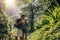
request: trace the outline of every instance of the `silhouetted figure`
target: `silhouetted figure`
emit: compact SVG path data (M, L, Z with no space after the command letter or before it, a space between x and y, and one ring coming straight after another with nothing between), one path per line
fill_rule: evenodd
M21 18L17 19L15 25L14 26L18 29L18 33L20 29L21 31L20 30L21 37L20 35L20 40L25 40L23 39L27 40L27 27L28 29L27 24L27 17L26 19L25 15L21 15ZM22 34L21 32L22 30Z

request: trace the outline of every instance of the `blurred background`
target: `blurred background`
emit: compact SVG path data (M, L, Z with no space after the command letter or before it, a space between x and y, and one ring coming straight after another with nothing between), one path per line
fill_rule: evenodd
M28 19L28 26L29 24L28 33L28 38L26 39L31 40L60 40L60 33L59 35L60 31L60 0L0 0L0 39L3 40L15 40L15 34L14 36L15 32L15 29L14 24L16 19L20 18L20 16L24 14L24 16L25 14Z

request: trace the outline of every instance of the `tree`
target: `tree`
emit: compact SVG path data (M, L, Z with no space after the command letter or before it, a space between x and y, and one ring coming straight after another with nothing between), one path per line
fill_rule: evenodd
M46 1L42 0L22 0L23 2L23 4L24 2L26 6L22 8L23 14L25 13L25 15L28 15L31 28L32 33L34 30L34 26L33 28L35 21L36 23L37 19L38 19L42 16L39 16L47 9L50 4L51 4L52 0L44 0ZM38 15L39 18L37 18Z
M5 5L3 0L0 0L0 40L2 37L2 40L5 40L3 38L7 37L9 32L10 26L9 27L10 23L10 20L7 18L9 18L7 14L5 12Z
M28 37L28 40L59 40L60 38L60 34L59 36L60 32L59 29L60 31L60 6L54 6L54 9L50 9L52 10L48 9L48 14L52 14L50 15L43 14L42 18L40 19L43 21L41 22L37 22L39 23L39 26L45 23L45 25L41 26L43 27L37 30ZM43 19L50 21L46 24L44 21L43 23L44 20L42 20ZM44 11L44 13L45 13L45 12ZM58 14L57 15L57 13L58 13Z

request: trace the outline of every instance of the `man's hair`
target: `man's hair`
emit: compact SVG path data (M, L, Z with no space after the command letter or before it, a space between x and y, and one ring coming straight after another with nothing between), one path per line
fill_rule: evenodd
M25 17L25 15L21 15L21 17Z

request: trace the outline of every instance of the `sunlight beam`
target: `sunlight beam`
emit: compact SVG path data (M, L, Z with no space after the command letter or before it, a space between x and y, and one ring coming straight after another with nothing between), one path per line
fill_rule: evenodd
M11 5L14 4L14 0L5 0L5 4L7 5Z

